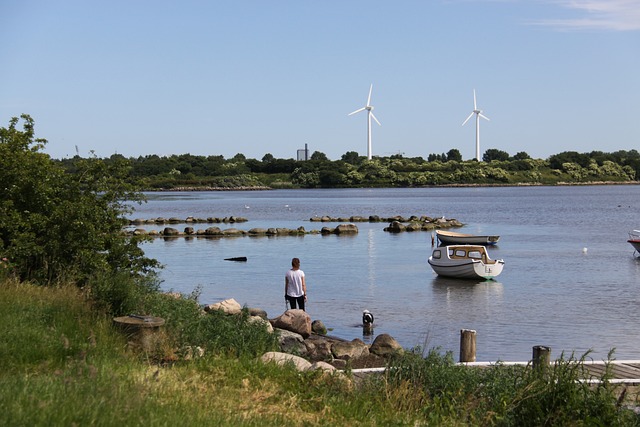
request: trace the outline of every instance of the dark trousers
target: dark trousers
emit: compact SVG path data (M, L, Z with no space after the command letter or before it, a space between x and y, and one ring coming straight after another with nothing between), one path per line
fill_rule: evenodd
M290 307L291 309L295 309L299 306L300 309L304 311L305 309L305 303L304 296L296 297L292 297L288 295L286 297L287 301L289 301Z

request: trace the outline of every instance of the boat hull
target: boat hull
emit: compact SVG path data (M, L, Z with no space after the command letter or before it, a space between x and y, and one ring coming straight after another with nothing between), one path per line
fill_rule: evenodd
M631 239L627 241L633 246L636 251L640 253L640 239Z
M436 236L440 242L445 245L467 244L476 245L494 245L498 243L500 236L476 235L442 231L436 230Z
M482 279L489 280L495 278L502 272L504 264L503 260L496 260L495 263L486 264L478 260L467 260L455 264L451 263L439 262L430 257L428 261L435 273L441 276L454 278L469 279Z

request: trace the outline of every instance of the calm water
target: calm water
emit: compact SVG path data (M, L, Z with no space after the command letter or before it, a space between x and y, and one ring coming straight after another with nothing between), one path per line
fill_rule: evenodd
M299 257L307 277L309 300L307 310L313 319L321 319L334 335L349 339L363 338L360 322L362 310L369 309L376 317L375 334L390 333L405 347L439 347L458 356L460 328L477 330L477 360L529 360L533 345L551 345L553 357L574 351L579 355L591 348L594 359L602 359L614 347L617 359L640 359L640 260L626 241L628 230L640 228L640 186L628 186L395 189L287 190L252 192L231 192L149 193L149 202L137 208L134 218L176 217L243 216L250 220L234 227L246 230L255 227L277 227L319 229L324 225L308 221L312 216L424 215L455 218L466 224L462 232L501 235L500 245L490 249L490 257L505 259L505 269L496 282L474 282L437 278L426 261L431 251L431 234L427 232L392 234L382 231L387 224L358 223L359 235L349 237L310 235L295 237L156 240L143 246L147 254L167 266L161 273L164 289L188 293L201 287L200 303L207 304L233 297L241 304L265 309L272 318L284 312L284 276L292 257ZM223 261L233 256L248 256L247 264Z

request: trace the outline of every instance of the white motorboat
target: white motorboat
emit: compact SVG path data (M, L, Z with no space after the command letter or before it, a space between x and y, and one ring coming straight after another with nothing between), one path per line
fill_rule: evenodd
M428 260L428 262L434 271L439 275L447 277L471 279L492 279L501 274L504 264L502 259L494 260L490 259L485 246L479 245L450 245L435 248Z
M640 230L634 230L631 232L629 232L629 238L628 243L630 243L634 248L637 253L640 253Z
M475 235L442 230L436 230L436 235L439 241L445 245L458 244L487 245L495 245L499 240L501 236L493 235Z

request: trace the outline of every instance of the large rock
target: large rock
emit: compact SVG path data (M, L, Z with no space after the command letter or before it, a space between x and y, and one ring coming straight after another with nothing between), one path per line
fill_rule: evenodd
M398 353L402 353L404 350L400 345L391 335L387 334L381 334L376 337L369 350L370 352L379 356L386 357Z
M398 221L394 221L384 230L393 233L397 233L405 231L406 227L405 225Z
M165 236L179 236L180 234L179 230L178 230L175 228L169 227L165 227L162 233Z
M304 340L304 344L306 347L307 356L309 360L314 361L331 361L333 358L331 347L332 347L332 342L322 337L315 335L311 335L308 339Z
M262 236L267 234L267 229L263 228L253 228L248 231L248 235L251 236Z
M332 348L332 353L335 358L347 360L356 359L360 357L367 356L369 353L369 348L361 339L355 339L349 342L337 342L333 343Z
M247 320L248 323L253 324L257 324L261 325L265 328L268 333L273 333L274 331L273 327L269 321L259 316L250 316Z
M271 362L275 363L279 365L285 365L290 364L294 366L296 370L301 371L305 371L311 368L312 364L303 358L301 357L290 354L277 352L266 352L261 358L262 362L267 363Z
M320 335L326 335L327 333L327 329L323 322L320 320L314 320L311 325L312 331L314 333Z
M321 370L326 372L333 373L337 371L337 370L334 366L322 361L317 361L312 364L308 369L309 370Z
M303 338L307 338L311 333L311 318L304 310L298 309L292 309L286 311L278 317L270 320L270 321L274 327L286 330L300 334Z
M242 308L238 302L232 298L217 303L205 306L204 309L207 312L215 310L220 310L228 314L232 315L241 314Z
M351 223L347 224L340 224L335 228L334 233L339 235L344 234L356 234L358 233L358 229L356 225Z
M244 234L245 233L241 230L234 228L229 228L224 230L223 229L222 234L225 236L240 236Z
M204 234L209 236L212 235L221 235L222 233L220 228L218 227L209 227L205 229Z
M307 355L307 348L305 345L305 341L301 335L294 332L289 331L282 329L277 329L278 335L279 347L282 352L293 354L302 355Z

